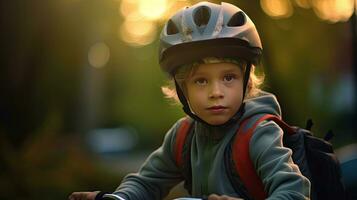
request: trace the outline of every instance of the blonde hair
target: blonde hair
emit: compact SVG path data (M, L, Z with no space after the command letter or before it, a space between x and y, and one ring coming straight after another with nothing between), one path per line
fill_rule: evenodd
M238 59L225 58L207 57L197 62L179 67L175 73L174 77L171 77L176 79L177 83L185 94L186 89L185 82L186 78L192 76L195 72L200 64L228 63L232 63L236 65L241 68L243 73L245 72L247 63L243 59L236 60ZM252 64L248 82L246 92L245 98L249 99L257 96L261 90L260 88L264 80L264 75L256 75L255 68ZM178 98L174 84L174 79L169 84L161 87L161 89L166 98L174 100L174 102L178 103L180 102Z

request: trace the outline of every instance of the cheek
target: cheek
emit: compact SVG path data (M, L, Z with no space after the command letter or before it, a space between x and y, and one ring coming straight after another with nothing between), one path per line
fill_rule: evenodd
M204 97L203 99L202 91L192 89L188 88L186 98L187 96L187 99L192 109L196 109L201 105L203 105L204 101L203 103Z
M197 101L198 98L197 97L198 94L196 94L198 93L192 90L188 89L187 92L187 96L186 94L187 98L187 99L191 104Z

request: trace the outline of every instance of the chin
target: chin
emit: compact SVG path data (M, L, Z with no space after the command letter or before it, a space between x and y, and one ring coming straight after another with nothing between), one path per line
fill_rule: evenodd
M207 120L206 122L211 125L215 125L215 126L224 124L225 123L229 120L227 119L210 119L212 120Z

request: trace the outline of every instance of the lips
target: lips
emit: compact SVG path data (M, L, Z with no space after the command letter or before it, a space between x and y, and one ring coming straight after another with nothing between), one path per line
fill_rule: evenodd
M206 109L213 113L218 114L224 112L227 108L227 107L219 105L217 106L212 106Z

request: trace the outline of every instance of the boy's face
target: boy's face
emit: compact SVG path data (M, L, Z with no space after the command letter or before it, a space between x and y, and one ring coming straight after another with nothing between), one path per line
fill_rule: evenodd
M185 84L187 93L186 93L191 109L195 114L206 122L212 125L219 125L226 122L237 112L241 105L243 94L243 75L241 68L234 64L230 63L215 63L211 64L201 64L193 74L186 79Z

